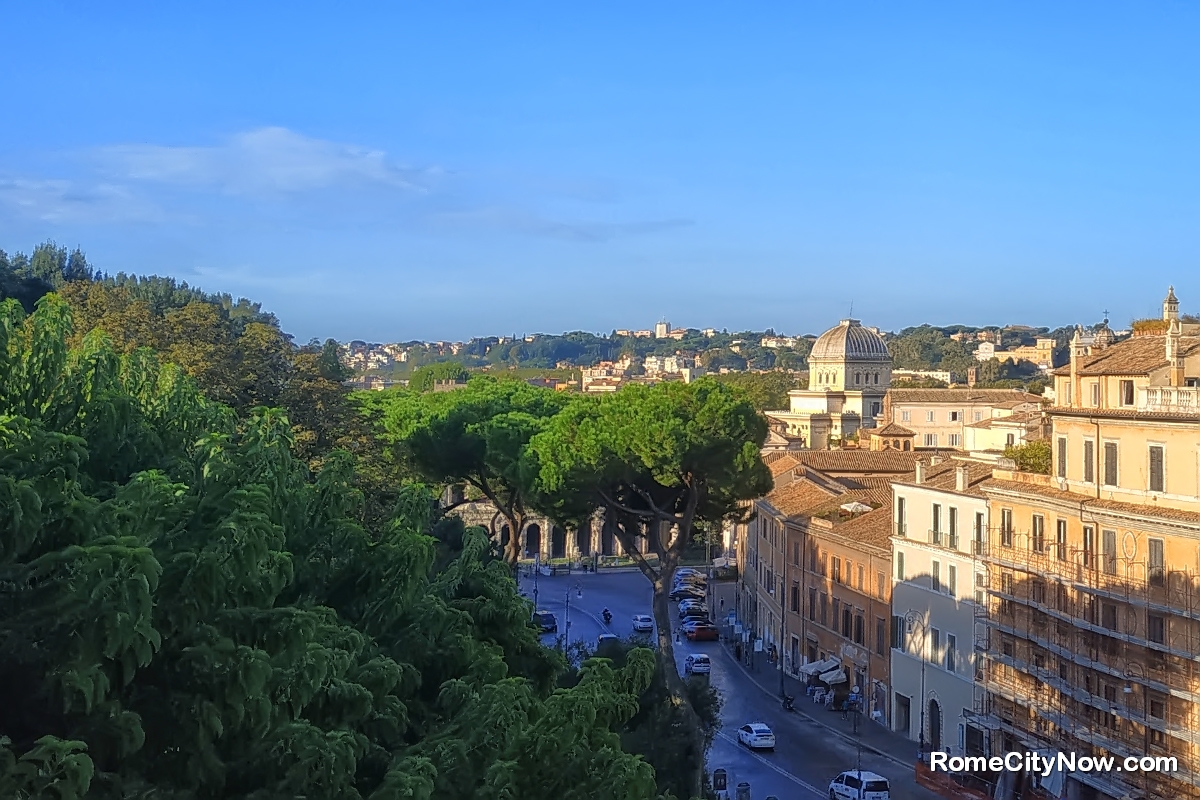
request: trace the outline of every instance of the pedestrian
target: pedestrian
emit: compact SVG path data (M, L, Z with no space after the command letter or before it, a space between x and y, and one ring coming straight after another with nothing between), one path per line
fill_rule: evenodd
M740 663L742 659L742 646L740 642L735 645L735 655L738 662Z
M720 607L723 612L724 603L724 599L722 597L720 600Z

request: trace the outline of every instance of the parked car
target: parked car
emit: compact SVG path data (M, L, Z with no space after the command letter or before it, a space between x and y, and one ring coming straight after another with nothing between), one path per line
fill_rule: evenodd
M555 616L550 612L543 610L538 610L533 617L534 624L538 625L543 633L553 632L557 632L557 622Z
M874 772L858 770L850 770L840 774L830 783L829 790L830 800L890 800L890 784L886 778Z
M738 739L739 743L751 749L759 749L774 750L776 743L775 735L765 723L757 722L744 725L738 730Z
M633 630L636 632L653 632L654 628L654 622L652 617L648 615L633 615Z
M705 654L695 654L687 656L685 660L685 674L707 674L711 672L711 662L709 656Z
M688 629L685 633L686 637L691 641L715 641L719 640L719 630L715 625L702 623Z
M615 643L619 641L619 637L613 634L607 633L598 635L597 648L603 648L605 645Z
M702 599L694 599L690 598L680 603L678 613L681 618L685 617L687 611L694 608L705 608Z
M675 600L686 599L690 598L697 599L703 599L706 595L706 589L690 586L682 586L673 589L669 594L670 599Z
M714 624L711 620L706 617L689 617L684 619L680 627L683 632L685 633L701 625L710 625Z
M708 618L708 613L707 608L703 605L693 605L695 606L690 606L684 610L682 616L684 620L691 618Z

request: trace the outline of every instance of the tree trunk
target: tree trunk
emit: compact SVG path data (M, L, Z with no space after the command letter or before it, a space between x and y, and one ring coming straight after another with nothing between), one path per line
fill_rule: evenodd
M515 569L521 553L520 548L520 535L524 524L525 516L522 512L517 511L505 512L501 511L500 513L508 524L510 529L509 542L505 545L504 552L506 561Z

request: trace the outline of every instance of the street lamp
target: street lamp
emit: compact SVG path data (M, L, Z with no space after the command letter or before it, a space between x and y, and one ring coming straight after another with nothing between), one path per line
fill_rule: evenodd
M570 605L571 591L569 588L565 593L565 614L564 623L563 650L564 654L569 643L570 627ZM582 592L580 584L576 583L575 588L578 600L582 598Z
M925 675L926 657L925 650L926 644L925 640L926 628L923 618L914 611L909 611L904 618L907 626L920 626L921 632L921 640L919 656L921 663L921 686L920 709L919 752L922 757L925 751L925 715L926 711L925 694Z

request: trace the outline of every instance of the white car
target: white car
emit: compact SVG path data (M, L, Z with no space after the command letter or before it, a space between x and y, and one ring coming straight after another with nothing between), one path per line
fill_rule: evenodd
M886 778L874 772L858 770L852 770L841 773L829 785L829 794L830 800L890 800L890 784Z
M711 672L711 661L708 655L702 654L694 654L688 656L685 661L685 674L707 674Z
M602 648L608 644L619 642L619 637L614 634L604 633L599 635L597 642L597 647Z
M771 730L765 723L758 722L744 725L738 730L738 737L739 743L751 749L757 749L774 750L776 742L775 736Z
M636 632L653 632L654 628L654 622L652 617L648 615L633 615L633 630Z

